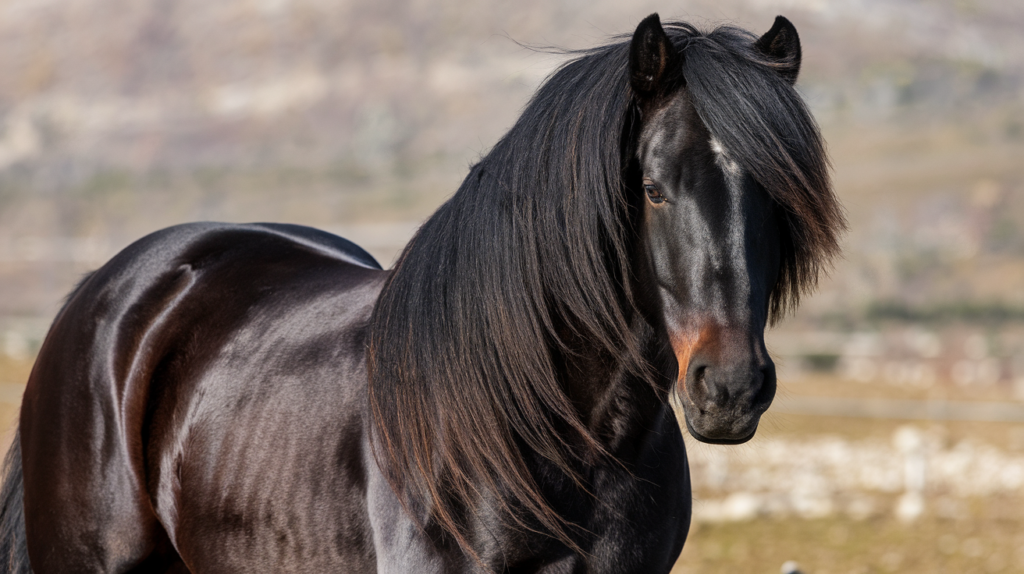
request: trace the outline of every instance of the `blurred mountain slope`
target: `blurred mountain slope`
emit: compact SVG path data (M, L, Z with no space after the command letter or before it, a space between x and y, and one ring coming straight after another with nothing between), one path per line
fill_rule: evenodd
M0 316L47 316L76 277L139 236L163 226L194 219L287 220L344 231L367 222L390 221L409 231L456 188L468 165L500 137L536 88L565 57L523 47L588 48L626 32L651 11L707 27L724 22L763 32L779 12L791 18L801 32L805 57L799 86L822 123L836 169L836 182L852 220L845 257L818 297L810 299L801 317L860 316L882 306L930 309L966 300L983 305L1024 305L1024 104L1024 4L993 1L769 0L617 3L609 0L501 3L293 0L62 0L9 0L0 4L0 270ZM376 252L386 263L406 238L399 232Z

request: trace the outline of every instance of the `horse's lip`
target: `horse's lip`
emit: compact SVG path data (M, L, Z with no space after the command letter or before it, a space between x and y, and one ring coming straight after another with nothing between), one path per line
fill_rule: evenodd
M690 422L689 419L684 416L687 428L690 434L699 441L710 444L723 445L731 445L742 444L750 440L756 434L757 426L755 423L754 429L749 434L744 437L731 439L723 438L709 438L695 431Z

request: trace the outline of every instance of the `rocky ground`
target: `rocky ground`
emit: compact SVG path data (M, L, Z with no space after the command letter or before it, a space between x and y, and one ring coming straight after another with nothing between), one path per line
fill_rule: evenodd
M1016 572L1024 571L1024 423L828 417L786 414L769 410L757 437L739 448L710 446L687 440L695 496L694 527L675 574L703 572L775 573L785 561L796 560L806 574ZM867 396L879 400L925 400L927 391L912 391L885 383L859 384L835 377L782 385L785 397L828 397L841 403L853 396ZM972 396L948 382L947 398L969 402Z

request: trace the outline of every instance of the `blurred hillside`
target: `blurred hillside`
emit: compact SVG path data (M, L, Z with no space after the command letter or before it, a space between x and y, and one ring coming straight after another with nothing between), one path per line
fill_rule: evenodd
M586 48L627 32L650 11L707 26L725 22L763 33L778 12L787 15L801 31L805 62L799 85L827 134L838 188L851 218L844 259L792 323L792 329L847 329L881 321L986 321L1024 318L1024 40L1024 4L997 1L859 0L747 0L619 3L608 0L500 3L294 0L7 0L0 4L0 329L11 347L32 348L75 279L141 235L164 226L194 219L290 221L324 227L362 242L387 265L414 229L456 187L470 164L502 135L543 78L564 59L520 46Z

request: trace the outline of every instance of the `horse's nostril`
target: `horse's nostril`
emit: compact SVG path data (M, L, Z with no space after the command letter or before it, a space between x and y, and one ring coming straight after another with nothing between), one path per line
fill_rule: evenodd
M776 374L774 364L769 364L767 367L760 369L759 376L760 378L758 391L755 397L755 404L769 404L774 397L776 390Z
M703 384L704 382L706 370L706 366L698 366L694 371L694 381L697 383Z

